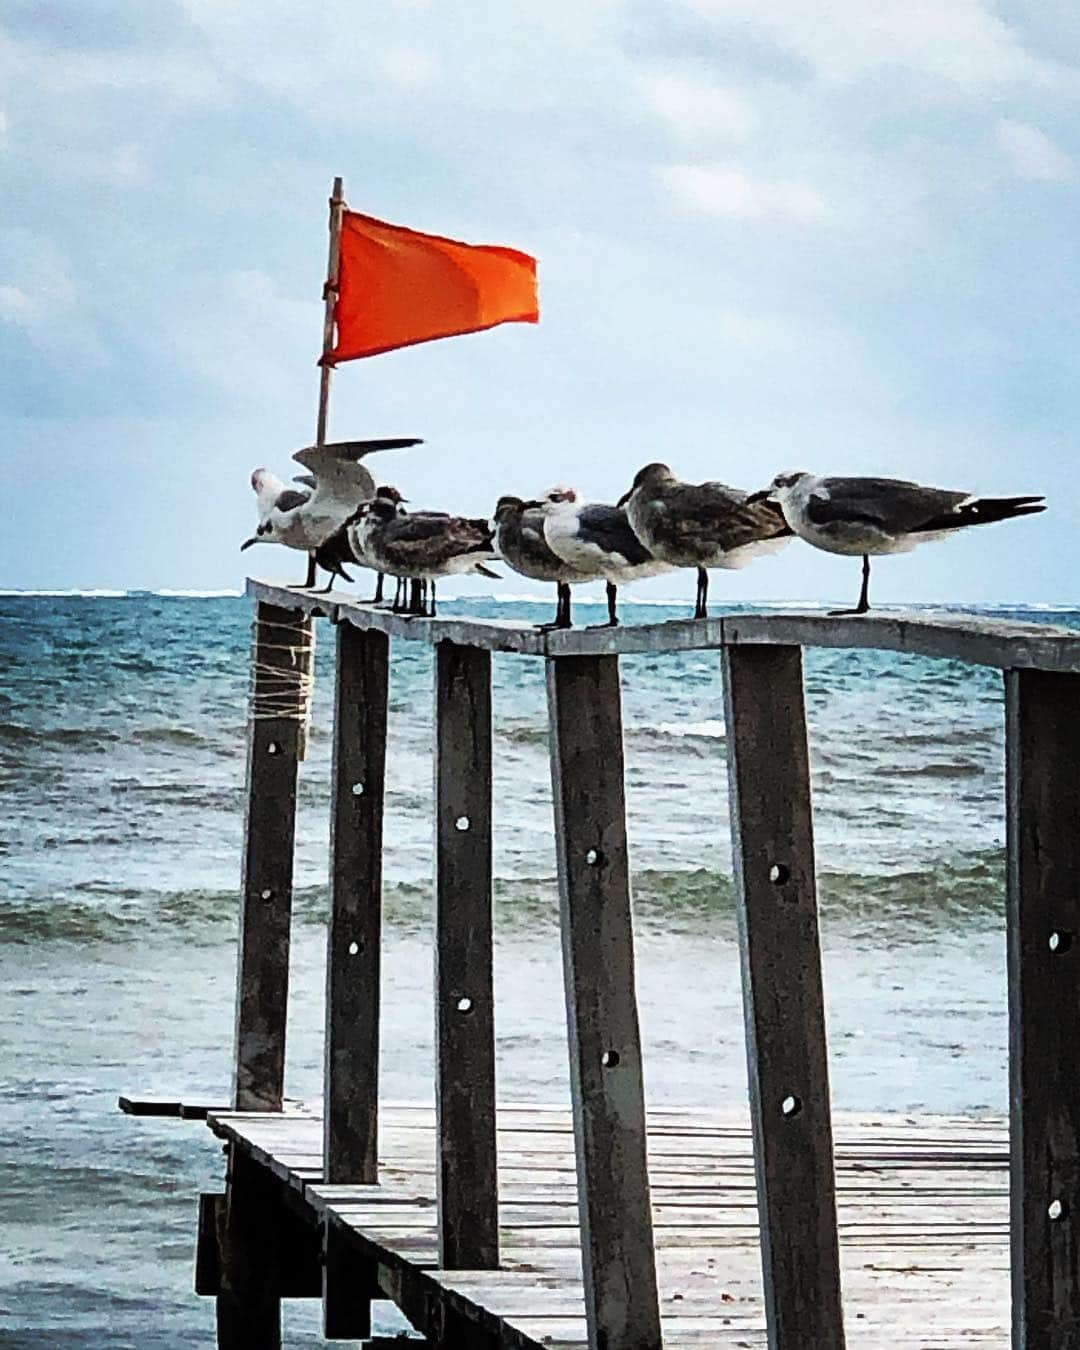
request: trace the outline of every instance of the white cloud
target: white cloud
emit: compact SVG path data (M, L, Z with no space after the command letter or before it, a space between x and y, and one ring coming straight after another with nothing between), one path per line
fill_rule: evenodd
M819 224L830 216L829 204L812 185L795 180L768 180L752 178L738 166L721 164L707 165L679 164L660 169L660 178L667 189L685 206L701 214L723 218L750 221L773 219L804 225Z
M1018 176L1027 179L1041 181L1065 181L1075 176L1075 166L1071 158L1037 127L1026 123L1003 119L997 123L996 134L998 144Z
M380 73L394 84L412 88L420 88L431 84L438 74L438 62L430 53L410 48L395 48L382 53L378 61Z
M639 88L647 105L662 118L679 137L688 141L718 138L740 142L749 134L754 124L754 113L748 101L739 95L703 78L672 72L650 72L639 77Z
M737 26L762 34L793 55L805 61L822 80L846 84L890 68L906 70L962 90L975 91L1015 82L1042 83L1059 79L1062 69L1027 52L1016 30L995 14L985 0L833 0L828 4L807 4L805 0L686 0L695 11L727 30Z
M29 328L33 322L37 308L32 298L17 286L6 284L0 286L0 321L18 327Z

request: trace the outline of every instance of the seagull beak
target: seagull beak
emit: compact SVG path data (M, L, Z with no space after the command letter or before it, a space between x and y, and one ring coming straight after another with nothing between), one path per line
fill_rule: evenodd
M240 545L240 551L243 551L262 540L257 536L253 536Z
M772 489L770 488L751 493L745 500L747 504L752 504L772 500Z
M546 504L541 500L527 500L522 503L522 510L533 509L540 509Z
M616 502L616 506L623 507L629 499L633 492L633 487L624 493Z

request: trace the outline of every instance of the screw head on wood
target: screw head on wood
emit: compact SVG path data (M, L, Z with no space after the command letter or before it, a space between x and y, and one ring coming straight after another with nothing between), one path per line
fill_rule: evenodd
M364 791L364 785L361 781L353 784L351 789L352 795L359 797L363 795Z
M455 822L455 828L460 832L465 832L469 830L471 821L470 823L469 817L462 815L457 818Z

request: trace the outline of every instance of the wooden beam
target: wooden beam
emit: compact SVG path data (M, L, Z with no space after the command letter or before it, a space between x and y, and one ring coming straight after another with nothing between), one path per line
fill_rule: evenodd
M435 651L436 942L435 967L438 1154L437 1179L440 1263L446 1269L481 1269L499 1266L492 929L492 758L490 653L442 642Z
M324 1101L325 1181L346 1184L368 1184L377 1182L382 848L390 640L383 634L338 626L332 789L330 890L331 904L327 951Z
M801 651L798 647L744 647L726 649L724 659L728 767L750 1092L768 1336L770 1350L842 1350L844 1344L825 1019L821 969Z
M360 1340L367 1341L371 1334L371 1299L375 1290L371 1261L366 1262L341 1226L329 1219L325 1219L322 1228L323 1254L323 1334L327 1339Z
M236 1008L234 1103L238 1110L281 1110L283 1094L298 753L304 653L311 640L311 618L295 611L260 602L255 611L253 696L249 724L245 840L240 921Z
M647 1156L643 1074L634 969L634 952L625 814L622 729L618 657L604 656L552 660L547 667L556 844L587 1325L590 1350L659 1350L661 1339Z
M253 598L354 624L433 646L445 640L495 651L547 657L683 652L739 645L768 645L887 650L1002 668L1033 668L1080 673L1080 632L1048 623L1016 622L989 616L919 610L871 612L862 616L836 617L819 612L732 615L701 620L677 618L646 624L628 624L615 628L582 627L544 632L525 620L486 620L454 616L423 618L396 614L344 596L301 593L267 582L248 580L248 592Z
M1076 1061L1080 1027L1080 676L1015 670L1006 673L1006 714L1010 1072L1011 1231L1013 1302L1013 1345L1016 1350L1076 1350L1080 1323L1080 1081Z

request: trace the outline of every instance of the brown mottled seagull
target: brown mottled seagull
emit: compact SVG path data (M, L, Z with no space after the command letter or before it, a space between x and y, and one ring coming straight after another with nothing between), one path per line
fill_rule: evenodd
M779 507L766 500L750 501L746 493L716 480L697 484L680 481L665 463L651 463L637 472L631 488L621 500L635 534L655 557L679 567L696 568L698 579L694 619L707 618L708 568L740 569L759 556L778 553L793 537Z
M378 496L362 505L346 527L354 553L377 570L393 576L431 584L430 615L436 612L435 583L437 578L453 575L479 574L495 579L499 576L483 564L496 558L493 533L487 521L427 511L400 514L398 505L384 496ZM428 613L417 587L410 603L410 612Z
M561 558L550 548L545 539L543 502L533 500L527 501L515 496L503 495L495 508L496 541L500 557L514 570L529 579L554 583L557 588L557 603L554 621L550 624L542 624L540 628L568 628L572 625L571 608L571 583L595 580L598 574L592 571L584 571Z

